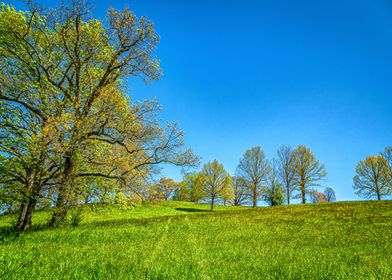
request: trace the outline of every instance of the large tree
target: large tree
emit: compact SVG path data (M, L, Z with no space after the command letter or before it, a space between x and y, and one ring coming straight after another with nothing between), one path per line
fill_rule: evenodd
M232 182L232 178L229 173L225 170L223 165L218 162L219 161L213 160L215 161L205 164L200 172L197 180L203 190L205 197L210 199L211 203L211 211L213 211L215 203L218 199L229 200L233 198Z
M84 1L73 1L68 5L63 5L58 11L32 8L26 12L19 12L10 6L0 5L0 65L3 71L0 75L0 96L1 108L0 123L1 153L6 157L1 163L13 168L2 179L8 185L14 181L21 199L21 229L26 229L31 222L31 217L37 198L45 187L55 185L57 199L50 225L58 225L65 221L67 210L74 195L80 192L80 178L102 177L124 187L136 176L144 175L152 166L162 163L181 165L191 164L197 161L190 150L180 150L184 144L182 132L172 123L163 128L157 114L161 107L154 101L139 104L128 99L123 82L129 77L139 77L146 81L157 79L162 71L153 53L159 38L153 27L153 23L144 17L138 18L128 8L121 11L109 9L106 21L94 19Z
M277 167L279 179L283 186L285 190L287 204L290 204L290 199L297 186L296 186L294 181L295 177L295 164L293 154L291 147L283 145L278 149L277 154Z
M360 161L356 167L356 174L353 179L353 187L357 194L362 197L367 198L375 197L380 201L383 196L387 196L392 194L392 189L387 176L388 168L388 164L386 159L381 155L376 156L369 156L364 159Z
M305 204L306 202L306 195L311 192L311 187L319 186L319 181L326 177L326 173L325 166L318 161L313 154L310 149L304 146L300 145L293 151L292 155L294 159L295 169L295 184L299 187L302 203Z
M245 152L245 153L241 159L236 172L238 177L239 177L246 181L248 185L249 192L253 206L253 207L257 207L257 202L261 194L263 184L269 171L269 167L263 150L259 147L253 147Z
M0 4L0 66L2 70L0 76L0 152L3 157L2 163L4 170L1 175L0 184L2 192L13 198L14 203L20 204L19 218L16 224L16 230L25 230L29 228L34 210L43 187L51 183L60 176L60 164L62 147L57 140L60 135L53 130L54 125L61 116L62 108L56 103L58 98L45 79L41 69L33 61L41 59L31 46L35 44L39 50L46 48L45 44L36 43L41 40L36 33L28 28L33 25L41 27L42 17L28 13L20 12L5 4Z

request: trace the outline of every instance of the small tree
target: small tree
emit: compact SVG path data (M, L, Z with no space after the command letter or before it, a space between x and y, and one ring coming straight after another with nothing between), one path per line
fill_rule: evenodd
M316 190L312 189L309 193L310 193L311 202L313 203L326 202L326 197L324 193L320 192L319 192Z
M318 181L323 179L326 177L326 173L325 166L318 161L310 150L310 149L304 146L300 145L293 151L293 155L295 164L295 184L300 188L302 203L305 204L306 202L306 194L310 192L310 187L319 186Z
M232 191L232 178L225 169L223 165L214 160L211 164L211 162L205 164L198 177L197 182L201 187L206 197L210 198L211 202L211 211L213 211L216 200L220 198L227 200L232 199L233 192Z
M235 206L240 206L246 203L247 200L249 196L247 183L243 178L239 177L234 177L233 180L233 185L234 197L232 203Z
M156 190L156 193L158 193L162 199L167 201L168 200L174 195L174 193L176 190L180 185L180 183L175 182L173 179L169 178L162 177L159 181L159 182L153 185L152 188Z
M176 189L174 193L173 200L180 201L190 201L190 192L187 186L187 185L183 184L185 183L183 182L182 181Z
M243 180L247 182L250 196L252 201L253 207L256 207L258 199L261 194L262 190L262 184L266 179L266 177L269 171L268 165L263 150L259 147L253 147L245 152L237 168L237 176L242 178Z
M328 202L332 202L336 201L336 195L334 189L330 187L326 187L324 191L325 201Z
M385 159L387 164L386 174L386 178L391 188L392 188L392 146L387 146L381 154Z
M234 198L233 181L232 177L230 175L230 186L223 189L220 195L221 200L222 198L223 204L225 207L229 201L230 202Z
M284 201L284 192L282 187L278 179L277 161L273 160L271 163L270 167L270 171L267 177L267 185L263 190L263 198L270 206L274 206L283 205Z
M204 196L203 190L198 182L199 173L191 173L189 174L188 174L184 177L183 184L185 184L189 190L189 197L191 202L197 202L203 198Z
M179 183L178 187L177 187L174 195L174 199L180 201L184 201L197 202L205 197L205 194L204 194L200 184L198 184L198 178L199 174L197 173L186 173L181 183Z
M353 187L357 194L361 197L367 198L376 197L379 201L384 196L391 195L391 187L387 175L388 171L388 164L386 160L381 154L377 156L369 156L364 159L360 161L356 167L356 174L353 179L354 183Z

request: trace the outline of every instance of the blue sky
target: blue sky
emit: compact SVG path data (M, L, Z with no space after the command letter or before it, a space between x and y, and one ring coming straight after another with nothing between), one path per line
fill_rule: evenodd
M102 17L109 4L120 9L126 4L138 15L145 15L154 21L161 39L157 52L165 75L158 81L148 85L133 80L129 82L130 94L134 99L157 98L164 106L163 119L178 121L186 134L187 143L205 162L216 159L224 164L227 170L233 174L241 156L247 148L260 145L270 159L275 156L276 150L282 144L294 146L303 144L309 147L320 161L326 165L328 178L323 184L336 190L338 200L358 200L352 189L352 180L357 162L368 155L377 153L392 143L392 2L379 0L325 1L226 1L208 1L135 0L114 2L100 1L95 2L94 16ZM180 181L181 175L179 169L165 168L165 174ZM6 2L22 7L19 1Z

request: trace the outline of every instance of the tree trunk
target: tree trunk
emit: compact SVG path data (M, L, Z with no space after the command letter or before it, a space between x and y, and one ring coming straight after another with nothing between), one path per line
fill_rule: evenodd
M31 199L28 205L26 213L25 220L21 229L23 231L25 231L31 226L32 222L32 218L33 214L37 201L38 200L34 198L32 199Z
M302 203L303 204L307 203L306 202L306 199L305 194L306 196L305 190L305 186L303 183L301 186Z
M68 210L68 197L67 188L63 185L62 184L59 190L58 196L52 217L49 223L50 228L51 227L56 227L65 224Z
M21 205L18 220L15 226L15 230L17 231L21 231L25 220L26 218L26 216L28 205L30 203L24 202Z
M253 192L253 208L256 208L257 206L257 192L256 188Z
M287 186L286 185L287 197L287 203L289 206L290 202L290 192L289 188L291 187Z
M211 202L211 207L210 211L213 211L214 207L214 203L215 197L213 194Z
M55 227L60 226L65 224L68 211L69 197L69 192L70 192L69 188L72 188L72 184L73 178L72 179L73 167L73 161L71 156L66 158L65 163L63 178L59 188L59 191L56 203L52 217L49 223L49 227Z
M381 200L380 192L378 190L377 192L377 196L378 200Z
M30 170L29 173L27 180L26 190L25 197L28 201L22 202L19 215L18 220L15 226L15 230L18 231L24 231L28 229L30 227L32 219L33 212L37 201L36 196L40 189L39 187L34 187L35 177L35 170Z
M15 229L18 231L24 231L28 230L30 226L31 226L33 213L36 205L37 199L33 198L34 199L31 199L25 208L23 214L25 215L19 217L19 220L17 225Z

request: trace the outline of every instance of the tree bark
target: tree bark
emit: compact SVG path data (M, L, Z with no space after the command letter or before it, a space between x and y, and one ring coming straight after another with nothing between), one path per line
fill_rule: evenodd
M38 195L40 188L41 187L34 186L35 180L35 170L30 170L29 173L30 173L28 177L26 188L25 198L27 198L27 201L22 202L19 215L18 220L15 226L15 230L18 231L26 231L30 226L32 221L32 217L36 203L37 202L36 195Z
M287 198L287 203L289 206L290 202L290 193L289 186L286 186Z
M305 186L303 183L301 186L302 203L303 204L307 203L306 202L306 199L305 194L306 196L305 190Z
M72 177L73 167L72 157L70 156L66 158L63 176L64 176L60 185L57 199L53 214L49 224L50 227L57 227L65 224L68 211L69 193L69 188L71 188L73 179Z
M253 191L253 208L256 208L257 206L257 190L255 186L255 189Z
M213 194L211 202L211 207L210 211L213 211L214 207L214 203L215 197Z
M23 218L21 215L19 218L18 224L17 224L15 229L18 231L25 231L29 229L32 223L32 218L34 210L36 205L37 199L34 198L29 200L29 203L27 203L25 209L24 208Z
M68 197L67 188L63 185L62 184L59 190L58 196L52 217L49 223L50 228L51 227L55 227L63 225L66 221L66 217L68 212Z
M29 203L27 202L22 202L20 209L18 220L15 226L15 230L17 231L21 231L25 220L28 206Z

